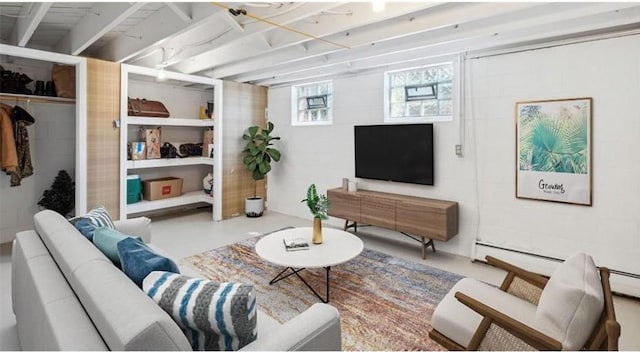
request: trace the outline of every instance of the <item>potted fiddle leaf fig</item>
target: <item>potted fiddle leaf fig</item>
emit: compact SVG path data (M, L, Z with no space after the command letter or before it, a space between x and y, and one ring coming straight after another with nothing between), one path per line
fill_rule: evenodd
M264 198L257 196L257 181L264 179L271 170L271 161L277 162L281 159L281 155L280 151L273 147L273 141L280 140L280 137L270 135L274 129L273 123L269 122L266 128L260 128L260 126L255 125L248 128L242 137L246 144L243 150L243 163L250 172L254 182L254 195L245 199L245 212L248 217L259 217L263 214L264 208Z

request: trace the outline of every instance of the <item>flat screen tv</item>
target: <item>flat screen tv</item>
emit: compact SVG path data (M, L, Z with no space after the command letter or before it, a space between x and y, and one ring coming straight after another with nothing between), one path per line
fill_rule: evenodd
M419 184L428 185L434 185L433 129L433 124L390 124L388 125L376 125L354 126L355 154L355 176L361 178Z

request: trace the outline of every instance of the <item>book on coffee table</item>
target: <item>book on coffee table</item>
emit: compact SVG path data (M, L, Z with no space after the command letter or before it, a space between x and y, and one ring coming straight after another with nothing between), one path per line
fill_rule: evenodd
M305 239L299 238L283 238L284 245L286 250L289 251L307 250L311 247L309 247L309 243Z

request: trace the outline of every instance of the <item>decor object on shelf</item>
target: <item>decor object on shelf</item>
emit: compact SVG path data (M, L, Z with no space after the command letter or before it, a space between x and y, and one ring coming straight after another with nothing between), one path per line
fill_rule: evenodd
M131 151L131 155L130 160L141 160L146 159L146 143L144 142L129 142L129 148Z
M209 173L204 177L203 182L203 189L206 194L212 195L213 185L214 181L213 174L211 173Z
M259 217L263 214L264 206L264 199L257 196L257 181L264 179L271 169L271 160L277 162L281 159L281 155L280 151L272 147L274 140L280 140L280 137L275 137L271 135L274 128L274 123L268 122L266 130L256 125L249 127L242 137L247 142L242 152L244 157L243 162L247 169L249 170L254 181L254 196L245 199L245 212L248 217Z
M143 188L143 199L150 201L181 196L182 192L183 179L175 177L163 177L161 178L142 180Z
M155 117L159 117L166 118L170 117L170 113L163 103L159 101L135 98L128 98L128 116Z
M75 207L75 183L65 170L60 170L53 183L50 189L44 191L43 195L38 204L43 207L54 211L66 217Z
M214 102L212 101L208 101L207 103L207 107L206 112L207 116L209 119L213 118Z
M516 134L517 144L516 197L592 206L592 165L591 160L592 110L592 98L575 98L570 99L520 102L516 103Z
M46 96L55 97L56 97L55 86L54 82L52 81L47 81L46 83L45 94Z
M177 156L177 148L172 144L168 142L164 142L160 149L161 158L176 158Z
M214 133L213 129L206 129L203 134L202 152L202 156L208 156L212 157L210 151L213 146L214 140Z
M33 94L35 95L44 96L45 94L45 82L40 80L39 80L35 82L35 90Z
M161 130L159 126L158 128L142 129L143 133L142 135L144 139L146 148L146 159L161 159L160 146Z
M21 94L32 94L32 91L25 86L33 81L33 80L25 74L17 72L13 72L9 70L6 70L0 66L0 92L8 93Z
M184 143L179 146L180 155L183 157L192 156L202 156L202 154L203 148L202 143Z
M313 222L313 230L312 243L317 244L321 244L323 240L322 237L322 220L328 219L328 215L329 203L328 198L324 195L318 195L315 184L311 184L307 191L307 198L301 201L306 203L314 217Z
M76 68L75 66L54 64L52 68L52 77L53 83L55 87L56 96L58 97L75 99L76 95Z
M131 204L139 202L142 198L142 183L141 179L139 175L127 175L127 204Z

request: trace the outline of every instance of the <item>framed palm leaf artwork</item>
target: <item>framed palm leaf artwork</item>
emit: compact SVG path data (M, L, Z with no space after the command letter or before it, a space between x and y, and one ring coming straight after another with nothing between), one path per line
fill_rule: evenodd
M592 202L592 164L591 160L592 146L591 142L592 128L592 98L574 98L570 99L520 102L516 102L516 142L517 146L516 165L516 197L591 206Z

